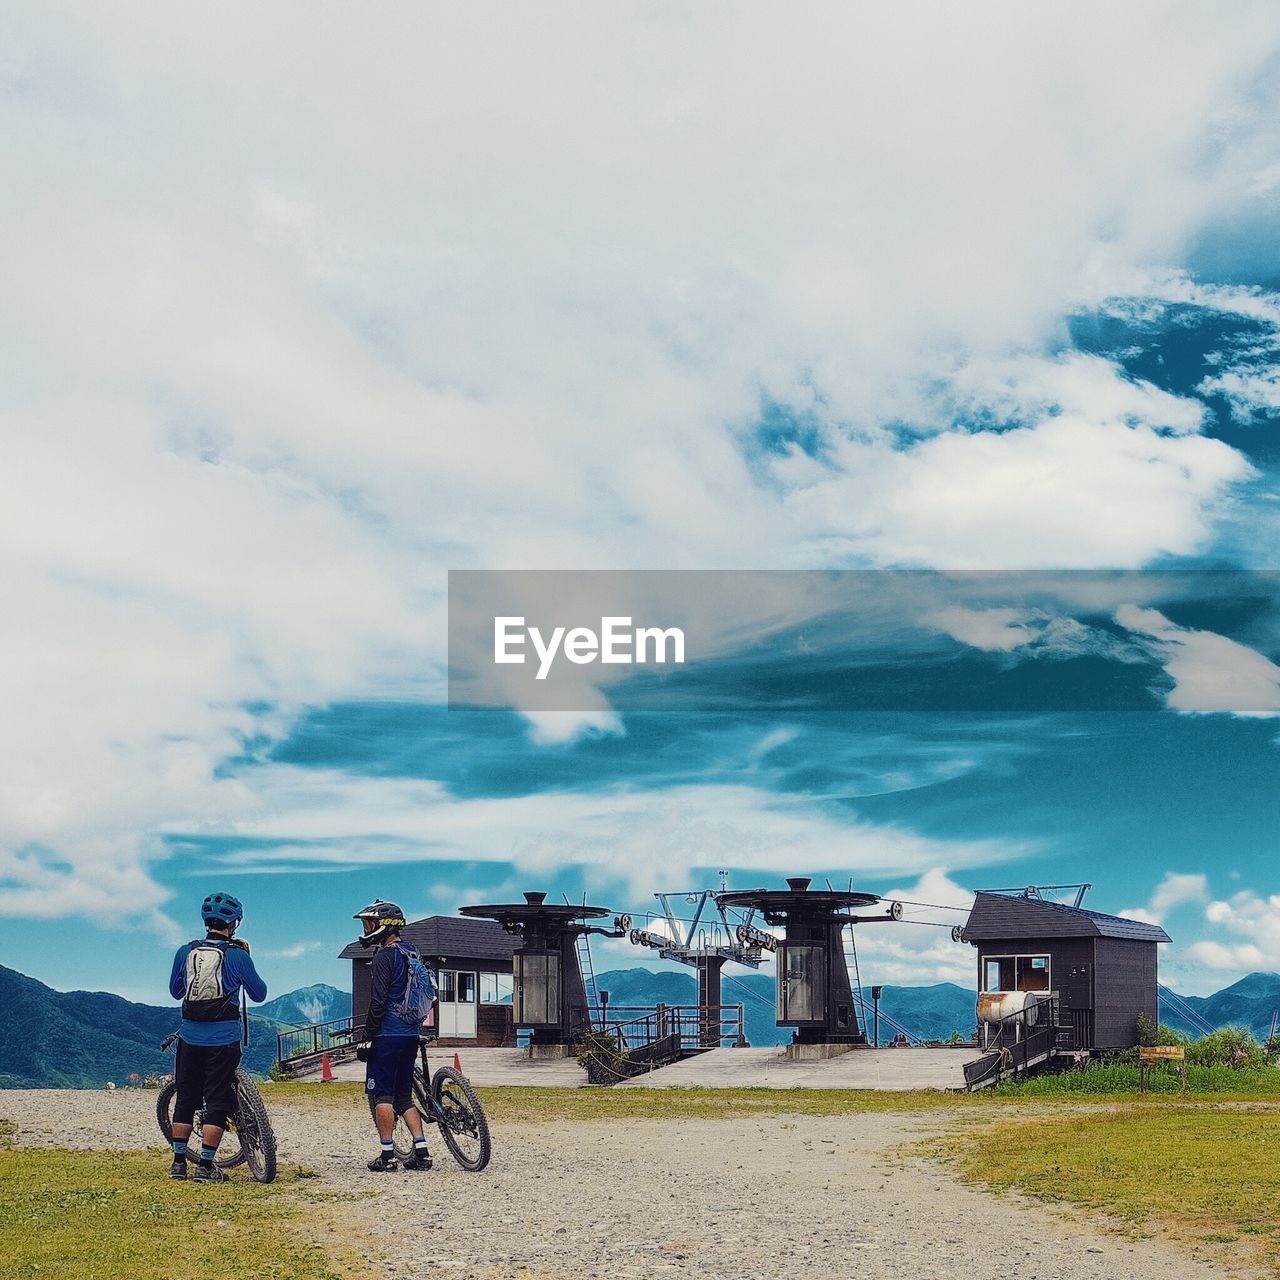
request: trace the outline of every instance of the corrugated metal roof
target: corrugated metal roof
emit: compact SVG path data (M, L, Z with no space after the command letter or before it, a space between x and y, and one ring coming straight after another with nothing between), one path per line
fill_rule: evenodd
M423 956L449 956L478 960L488 959L509 964L519 941L494 921L465 919L458 917L433 916L406 924L402 935L405 941L416 947ZM356 941L345 946L338 959L368 958L369 953Z
M964 929L964 941L972 942L1010 938L1105 937L1154 942L1170 942L1169 935L1158 925L1037 898L979 891Z

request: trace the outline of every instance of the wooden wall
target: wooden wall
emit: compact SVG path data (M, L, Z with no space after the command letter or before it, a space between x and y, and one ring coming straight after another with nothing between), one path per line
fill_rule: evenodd
M1127 1048L1137 1042L1137 1015L1144 1012L1154 1023L1158 1017L1156 943L1110 938L1097 938L1095 942L1095 967L1094 986L1095 1008L1095 1048Z

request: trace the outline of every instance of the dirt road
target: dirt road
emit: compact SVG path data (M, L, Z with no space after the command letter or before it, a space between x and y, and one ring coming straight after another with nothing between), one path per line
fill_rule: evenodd
M697 1275L765 1280L802 1275L932 1280L1009 1276L1025 1280L1168 1280L1172 1277L1224 1277L1225 1268L1193 1261L1160 1243L1106 1234L1059 1212L1020 1204L961 1186L935 1164L894 1154L947 1122L935 1114L866 1114L835 1117L754 1116L731 1120L592 1122L496 1127L494 1163L483 1175L462 1174L436 1140L437 1168L426 1174L369 1175L362 1165L375 1148L366 1110L354 1099L351 1107L274 1105L283 1171L301 1165L318 1171L323 1185L344 1195L334 1207L349 1226L372 1239L383 1275L605 1279ZM16 1122L21 1144L155 1147L157 1179L168 1164L153 1120L154 1092L0 1091L0 1116ZM215 1188L191 1188L194 1194L218 1194Z

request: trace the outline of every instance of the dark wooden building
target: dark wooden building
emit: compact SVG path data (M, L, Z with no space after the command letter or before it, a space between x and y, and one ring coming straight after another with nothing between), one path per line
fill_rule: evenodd
M978 949L978 993L1037 992L1056 996L1059 1033L1058 1050L1111 1050L1135 1045L1139 1013L1157 1021L1157 945L1171 940L1165 931L1157 925L1047 900L1030 890L1019 893L979 891L960 938Z
M426 964L435 971L439 992L439 1044L445 1047L516 1045L512 1016L513 954L518 941L495 922L434 915L405 925L403 939L418 949ZM352 961L353 1009L356 1027L360 1026L368 1010L372 955L355 941L342 950L339 958Z

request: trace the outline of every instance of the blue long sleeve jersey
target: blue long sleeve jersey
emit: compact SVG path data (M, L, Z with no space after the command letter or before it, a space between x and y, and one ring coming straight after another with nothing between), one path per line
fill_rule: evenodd
M225 953L223 968L223 984L225 992L238 1008L241 986L255 1003L260 1003L267 998L267 986L258 973L248 952L239 947L220 944ZM180 1032L182 1040L191 1045L212 1046L234 1043L240 1039L241 1028L238 1020L200 1022L182 1018ZM171 995L181 1001L186 993L186 963L191 943L180 946L174 956L169 986Z

